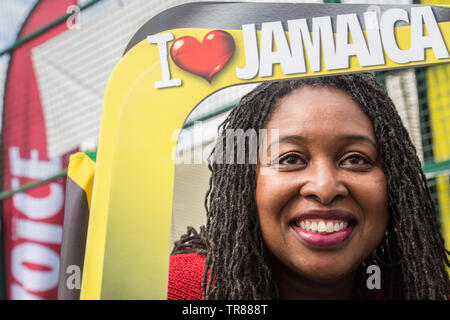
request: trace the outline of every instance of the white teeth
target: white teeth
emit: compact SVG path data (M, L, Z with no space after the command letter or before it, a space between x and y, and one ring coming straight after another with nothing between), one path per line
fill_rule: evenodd
M318 224L318 231L321 232L325 232L327 228L324 222L322 221L321 220Z
M333 223L329 221L326 225L326 231L330 233L334 231L334 225Z
M342 221L330 221L322 220L316 219L318 220L314 220L310 219L312 220L306 220L296 221L295 225L307 231L311 232L326 233L330 233L337 232L344 229L348 227L348 222Z

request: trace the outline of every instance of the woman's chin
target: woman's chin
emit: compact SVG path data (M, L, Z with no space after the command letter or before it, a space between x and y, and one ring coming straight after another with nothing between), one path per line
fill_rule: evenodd
M325 284L335 282L352 276L355 269L353 265L341 263L336 263L335 261L331 261L317 261L313 263L308 263L308 266L302 265L295 268L294 272L301 274L304 278L314 282Z

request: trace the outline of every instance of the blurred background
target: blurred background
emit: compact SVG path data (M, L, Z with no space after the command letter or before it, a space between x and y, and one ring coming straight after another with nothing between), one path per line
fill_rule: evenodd
M2 182L1 200L0 281L0 299L56 299L61 245L68 157L77 151L96 152L101 118L103 96L109 76L120 59L132 35L148 20L165 9L187 2L176 0L0 0L0 99L1 131L0 178ZM449 250L450 243L450 64L431 67L408 69L376 73L379 81L385 85L399 112L416 147L439 210L439 221ZM225 89L204 100L187 118L178 141L177 156L181 158L192 155L210 149L214 141L217 127L244 94L256 86L252 84ZM175 177L172 240L179 238L188 224L197 227L204 223L204 196L208 186L209 173L205 161L197 164L184 164L176 164ZM416 3L450 4L450 0L420 1L403 0L399 1L376 0L347 1L325 1L325 3L406 4ZM270 1L275 2L322 3L322 1Z

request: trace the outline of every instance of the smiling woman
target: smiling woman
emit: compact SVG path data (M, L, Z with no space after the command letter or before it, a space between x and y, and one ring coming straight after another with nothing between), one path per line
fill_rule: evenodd
M168 298L245 299L340 299L359 298L412 299L446 299L450 291L450 282L445 267L449 262L437 221L437 212L413 145L387 93L371 74L359 74L272 82L263 84L245 96L219 128L219 142L213 151L209 167L212 173L206 199L207 223L198 233L192 229L175 244L170 263ZM235 164L216 161L224 149L237 154L238 143L225 139L228 132L238 129L244 131L265 129L268 134L258 135L259 157L257 163ZM372 264L381 268L381 290L371 290L366 285L367 269ZM246 152L252 152L245 141Z
M257 182L255 196L264 241L272 255L273 275L277 281L280 295L287 298L300 298L350 297L351 292L353 272L375 248L381 240L386 229L388 217L386 180L378 155L376 140L371 122L351 96L341 90L325 87L302 87L285 96L277 103L276 110L265 126L270 133L277 127L280 137L275 141L268 135L270 146L277 145L277 154L268 153L270 161L256 165ZM306 283L303 278L310 280Z

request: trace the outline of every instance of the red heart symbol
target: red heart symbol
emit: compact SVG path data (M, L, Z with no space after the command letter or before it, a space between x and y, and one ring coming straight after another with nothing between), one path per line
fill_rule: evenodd
M224 67L233 55L235 48L234 40L230 34L221 30L214 30L205 35L201 44L196 38L189 36L181 37L174 41L170 49L170 53L173 60L177 66L184 70L202 77L210 82L213 77Z

